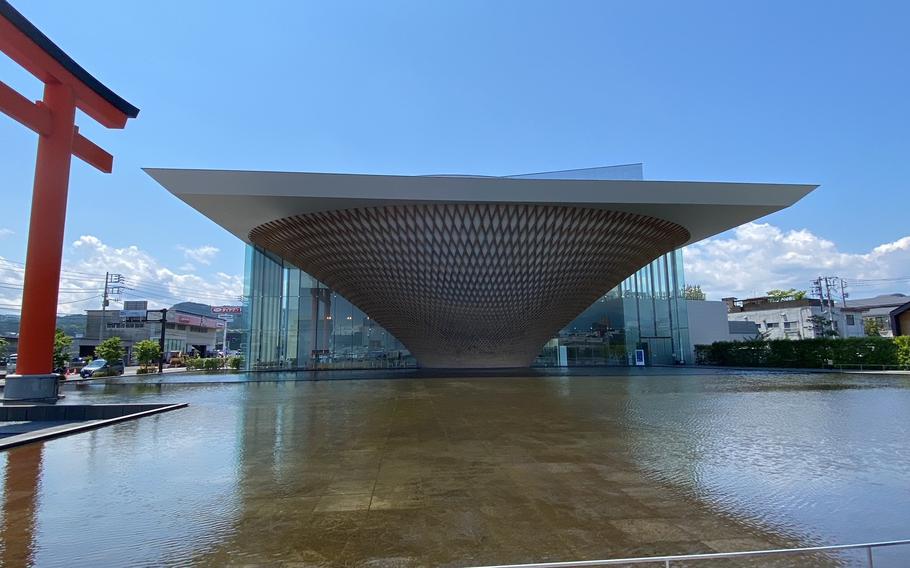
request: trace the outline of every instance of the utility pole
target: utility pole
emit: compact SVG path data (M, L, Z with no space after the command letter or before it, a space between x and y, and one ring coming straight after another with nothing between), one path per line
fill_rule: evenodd
M836 295L838 285L840 286L841 302L843 307L846 308L846 299L847 295L845 291L846 285L845 281L841 278L836 276L820 276L813 281L813 294L819 297L824 306L823 312L826 314L830 329L832 333L838 333L835 326L834 313L833 309L835 304L834 296Z
M825 302L825 292L822 286L822 277L820 276L812 281L812 295L818 297L820 302L821 301L823 305ZM812 334L814 338L816 330L816 325L813 325Z
M105 276L103 297L102 302L102 308L101 321L99 333L99 345L104 339L106 324L106 308L108 304L108 287L110 276L109 272L106 272Z
M833 302L831 293L832 283L838 278L829 276L820 276L813 281L813 294L819 298L823 308L821 312L827 315L828 326L832 332L835 332L833 314Z
M102 309L101 326L99 334L99 341L103 341L105 337L106 327L106 309L110 302L109 295L119 295L122 291L122 287L118 285L123 283L123 274L111 274L106 271L105 278L104 289L102 303Z

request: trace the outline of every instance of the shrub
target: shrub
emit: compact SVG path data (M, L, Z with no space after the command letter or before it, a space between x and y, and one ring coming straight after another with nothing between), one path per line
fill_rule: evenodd
M898 364L906 367L910 367L910 336L899 336L894 338L894 342L896 350L896 358Z
M696 359L699 364L726 366L767 367L819 368L829 365L897 365L899 347L897 342L889 338L879 337L863 337L861 338L821 338L798 340L779 340L763 341L759 340L736 342L717 342L707 346L696 346Z
M136 370L136 374L156 374L157 372L157 368L153 367L141 367Z
M223 366L224 360L220 358L207 358L202 360L204 370L218 370Z
M194 356L195 357L188 357L185 361L186 366L187 370L196 370L202 368L202 359Z
M238 370L242 367L243 363L243 356L230 356L227 361L229 367L233 370Z

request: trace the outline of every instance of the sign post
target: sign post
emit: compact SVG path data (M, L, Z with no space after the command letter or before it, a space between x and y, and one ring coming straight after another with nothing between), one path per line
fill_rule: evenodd
M147 310L146 315L146 321L150 322L159 321L160 323L160 332L159 341L160 355L158 365L158 373L162 375L164 360L167 355L165 351L165 342L167 315L168 310L166 309L154 310Z
M242 314L242 306L212 306L211 310L213 314L216 314L216 317L224 321L223 339L222 348L222 355L226 357L228 349L227 335L228 327L228 323L233 321L236 314Z

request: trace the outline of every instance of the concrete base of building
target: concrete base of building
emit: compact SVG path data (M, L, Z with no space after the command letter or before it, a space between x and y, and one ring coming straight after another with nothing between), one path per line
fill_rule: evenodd
M7 375L3 395L3 401L27 401L56 402L59 397L59 375L55 374L45 375Z

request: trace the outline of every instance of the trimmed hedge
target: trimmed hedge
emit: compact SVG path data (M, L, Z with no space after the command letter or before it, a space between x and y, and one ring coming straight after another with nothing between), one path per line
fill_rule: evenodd
M199 370L214 371L221 370L227 367L233 370L240 370L244 359L240 356L233 356L225 358L218 357L208 358L191 357L185 361L187 370Z
M821 338L797 340L745 341L735 342L716 342L710 345L696 345L695 350L697 364L724 366L814 368L820 368L832 365L910 365L910 338L905 338L863 337L859 338ZM905 353L904 363L898 354Z

